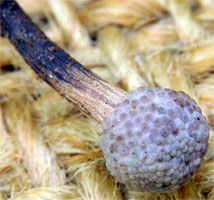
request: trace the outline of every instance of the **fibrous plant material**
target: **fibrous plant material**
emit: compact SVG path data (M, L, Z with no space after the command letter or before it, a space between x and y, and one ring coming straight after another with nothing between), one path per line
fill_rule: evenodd
M212 125L213 119L212 54L212 30L213 26L212 7L207 1L189 1L183 10L181 1L172 1L170 5L164 1L118 0L84 1L54 1L55 5L50 7L52 1L19 0L22 7L40 27L48 37L86 66L101 75L104 79L114 83L128 91L138 87L141 82L140 77L147 81L146 85L166 87L184 91L197 101ZM60 191L60 185L68 185L69 199L121 199L125 196L125 199L213 199L213 175L212 171L213 161L213 134L211 125L210 144L204 162L190 182L180 189L166 194L150 194L145 192L135 193L130 190L124 190L124 186L116 185L104 166L103 157L98 144L100 130L98 126L90 120L86 118L71 105L64 100L46 84L39 79L35 75L25 63L6 39L0 38L1 45L0 54L0 97L2 113L0 134L3 142L0 149L2 157L1 165L0 174L1 197L6 199L11 196L22 199L29 198L58 198L66 199L68 195L58 197L56 191ZM66 181L60 181L57 187L45 178L58 176L59 166L66 175ZM46 171L46 176L40 178L40 183L32 176L37 173L34 160L38 161L40 172ZM42 149L47 158L45 162L39 160L39 149ZM194 37L191 37L190 28L186 29L187 23L182 23L186 18L188 22L188 27L193 28ZM12 154L8 154L6 150L11 141L16 141L14 145L10 145ZM17 113L23 113L29 123L25 123L25 117L19 117ZM79 33L72 24L84 31ZM198 35L200 29L207 34ZM74 185L78 195L72 192ZM184 17L180 18L177 12L182 13ZM63 8L63 14L56 8ZM72 23L66 24L67 17ZM164 26L172 28L165 31ZM133 83L131 77L137 77ZM114 50L110 51L113 44ZM91 41L87 42L91 35ZM42 197L40 191L44 191ZM135 35L139 36L137 41ZM30 189L37 186L35 190ZM168 37L172 35L173 39Z

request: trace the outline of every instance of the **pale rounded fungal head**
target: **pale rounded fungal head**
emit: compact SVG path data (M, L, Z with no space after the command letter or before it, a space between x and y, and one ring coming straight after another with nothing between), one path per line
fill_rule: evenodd
M112 114L106 118L103 124L103 133L100 139L100 143L106 160L106 165L110 172L118 181L127 185L129 189L138 191L161 192L167 192L178 188L186 183L196 171L202 162L208 146L209 130L209 126L206 118L202 115L201 110L196 104L194 100L184 93L166 89L148 87L144 88L140 88L128 94L122 103L117 106Z

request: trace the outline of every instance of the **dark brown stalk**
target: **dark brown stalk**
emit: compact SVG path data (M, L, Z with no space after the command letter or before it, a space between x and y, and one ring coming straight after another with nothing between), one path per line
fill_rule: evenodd
M101 124L104 118L111 113L116 105L121 102L126 93L122 90L106 82L76 61L76 60L72 58L62 49L48 39L45 35L31 20L14 0L0 0L0 14L1 18L0 23L2 36L6 36L17 49L24 59L39 76L59 92L63 96L76 105L83 112L93 118Z

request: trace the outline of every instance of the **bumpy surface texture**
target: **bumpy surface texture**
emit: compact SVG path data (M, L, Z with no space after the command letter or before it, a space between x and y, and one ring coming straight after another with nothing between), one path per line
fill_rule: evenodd
M209 134L209 126L207 120L202 114L200 108L196 105L195 101L183 92L178 92L168 89L147 87L145 88L140 88L129 94L122 103L117 106L114 112L105 119L103 126L103 133L100 139L100 144L103 150L104 156L106 160L106 164L112 175L119 181L127 185L131 189L139 191L160 192L167 192L177 188L185 184L199 167L207 150Z

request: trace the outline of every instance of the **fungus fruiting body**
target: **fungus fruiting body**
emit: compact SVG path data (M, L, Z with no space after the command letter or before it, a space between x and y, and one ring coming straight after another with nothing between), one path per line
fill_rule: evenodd
M209 127L206 118L202 115L201 110L189 96L182 92L178 92L168 89L147 87L140 88L128 94L124 101L117 106L112 114L107 117L103 124L103 133L100 139L100 144L104 153L107 167L113 176L119 181L127 185L130 189L139 191L160 192L167 192L183 185L187 182L199 167L207 150L209 133Z
M117 87L103 80L72 58L64 51L48 39L45 35L30 19L22 10L15 1L0 0L0 16L1 34L7 37L16 48L25 60L38 75L55 89L63 96L70 101L86 114L96 120L98 123L103 124L103 133L100 139L100 145L103 150L107 167L115 178L121 182L126 184L131 189L140 191L161 192L166 192L179 187L186 183L199 167L208 146L209 128L208 124L200 109L190 97L182 92L176 92L168 89L154 88L150 87L137 89L129 94Z

